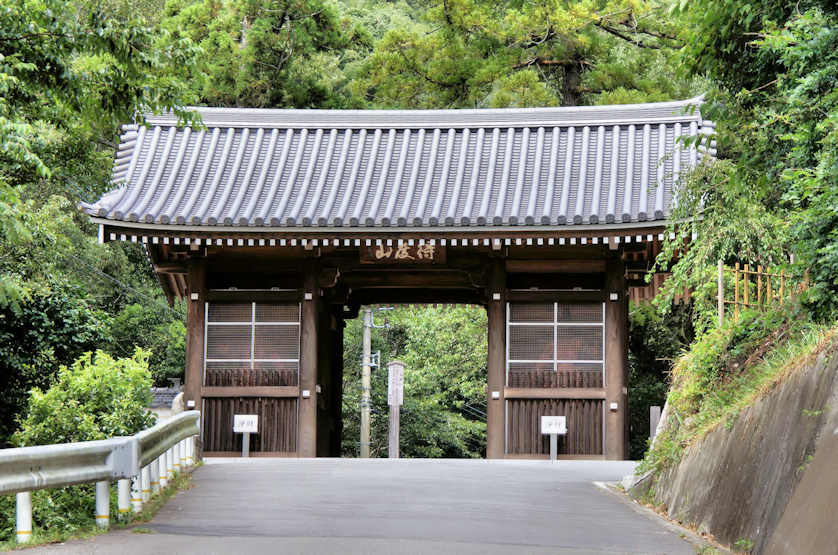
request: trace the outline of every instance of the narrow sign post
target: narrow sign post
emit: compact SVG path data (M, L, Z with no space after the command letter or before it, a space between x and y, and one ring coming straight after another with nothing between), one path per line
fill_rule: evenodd
M242 457L249 457L250 437L250 433L258 433L258 415L234 415L233 429L234 433L243 433L242 450Z
M400 407L403 403L403 379L404 363L398 360L394 360L388 364L388 394L389 416L389 430L388 453L389 458L399 458L399 425Z
M557 439L558 435L564 435L567 433L565 416L541 416L541 433L544 435L550 434L550 458L551 462L555 462L557 459Z

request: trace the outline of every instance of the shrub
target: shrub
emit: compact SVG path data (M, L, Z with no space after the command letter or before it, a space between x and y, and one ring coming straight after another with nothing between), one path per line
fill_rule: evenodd
M154 416L145 408L151 401L151 381L148 369L148 353L138 348L132 358L115 359L105 352L86 353L76 360L71 367L61 367L56 383L45 392L36 388L31 392L26 417L22 420L20 430L12 437L15 445L24 446L96 440L119 436L132 435L154 424Z
M57 381L45 392L35 388L30 394L27 412L12 440L17 446L28 446L105 439L111 437L132 435L154 424L154 416L145 408L150 402L151 377L148 368L148 353L138 348L131 358L115 359L102 351L84 354L69 367L63 366L59 369ZM92 485L64 487L33 492L33 526L40 532L55 537L94 527L94 508L95 502ZM11 539L15 530L15 496L0 497L0 541ZM115 496L112 490L112 514L116 514L114 503Z

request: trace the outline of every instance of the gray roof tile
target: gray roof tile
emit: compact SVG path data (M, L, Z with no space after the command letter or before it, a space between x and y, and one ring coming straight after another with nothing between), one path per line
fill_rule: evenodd
M404 227L608 224L662 220L672 211L673 185L681 173L696 165L701 155L715 155L712 139L697 147L682 147L677 137L713 134L713 123L701 119L697 99L677 102L595 107L481 110L409 111L267 110L199 107L206 129L179 129L172 115L148 117L149 127L125 125L114 163L113 181L118 187L94 203L82 205L90 216L119 221L208 226L216 229L227 226L274 227Z

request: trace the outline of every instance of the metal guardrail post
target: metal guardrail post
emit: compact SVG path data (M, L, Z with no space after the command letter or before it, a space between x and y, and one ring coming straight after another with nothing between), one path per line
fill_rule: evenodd
M157 494L160 490L160 480L159 459L154 459L149 465L150 482L152 494Z
M97 526L101 528L109 528L110 491L110 485L108 481L98 481L95 485L95 509L96 513L95 517Z
M167 487L168 483L168 474L166 466L166 455L164 451L157 459L158 463L157 462L159 473L159 486L161 489Z
M181 458L180 449L181 443L179 442L172 447L173 465L173 469L175 473L181 473Z
M140 476L141 494L141 498L142 502L149 502L151 495L151 488L149 470L149 466L145 466L141 468Z
M131 481L131 503L134 513L137 513L141 511L143 502L142 493L142 489L141 478L138 476L134 476Z
M173 448L170 447L166 452L166 469L167 479L170 483L174 477L174 467L173 452Z
M18 543L23 544L30 542L32 535L32 505L31 492L21 492L16 494L16 538Z
M127 520L130 509L130 489L131 479L121 479L117 481L118 497L118 509L119 513L118 518L121 520Z

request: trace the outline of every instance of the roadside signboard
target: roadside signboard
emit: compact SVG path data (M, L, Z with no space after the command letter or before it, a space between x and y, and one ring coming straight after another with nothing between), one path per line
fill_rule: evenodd
M403 387L404 383L403 376L404 365L398 361L393 361L388 366L388 405L392 406L396 405L399 406L403 404Z

